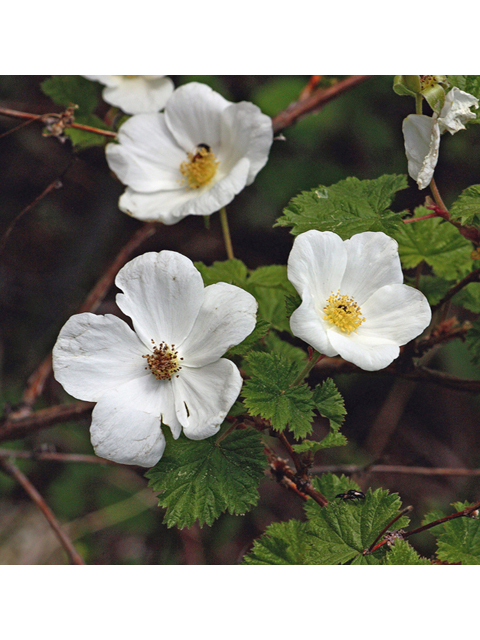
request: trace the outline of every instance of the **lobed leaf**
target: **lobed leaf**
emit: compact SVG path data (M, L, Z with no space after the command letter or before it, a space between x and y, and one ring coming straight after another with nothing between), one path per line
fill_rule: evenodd
M307 548L309 542L309 538L306 532L306 524L297 520L291 520L287 522L275 523L268 526L265 532L260 538L255 541L252 550L243 558L243 564L268 565L299 565L304 564L304 559Z
M437 555L440 560L450 563L459 563L469 565L476 565L480 564L480 520L477 518L461 517L443 523L443 531L438 537L437 542L438 548ZM471 505L467 503L454 503L457 512Z
M355 234L366 231L382 231L390 235L402 225L401 215L390 210L389 208L397 191L407 188L408 184L406 175L384 175L375 180L360 180L354 177L349 177L329 187L321 186L308 192L304 192L293 198L283 212L283 216L278 219L275 226L290 226L292 234L297 235L311 229L335 232L345 240Z
M41 88L44 93L52 99L55 103L64 107L68 107L70 103L76 104L78 108L75 112L75 116L91 115L96 108L99 98L99 90L97 84L92 82L80 75L54 75L41 83Z
M480 185L472 185L463 191L458 198L452 205L450 209L450 215L453 220L458 221L463 225L479 225L480 221Z
M166 433L167 445L164 455L157 465L146 473L150 486L155 491L159 491L158 505L167 509L164 520L168 527L176 526L180 528L192 526L197 519L200 525L209 525L224 512L241 515L254 506L258 499L258 487L266 466L266 459L259 436L254 430L236 430L218 442L218 435L201 441L188 440L183 434L176 440Z
M382 564L389 565L431 565L431 562L427 559L420 556L406 540L397 540L393 546L389 548L383 560Z
M311 389L304 383L292 386L300 370L296 363L280 355L263 352L251 352L247 358L251 378L245 382L243 387L244 403L252 415L259 415L265 419L270 420L274 429L281 431L288 427L297 438L302 438L311 432L314 406Z

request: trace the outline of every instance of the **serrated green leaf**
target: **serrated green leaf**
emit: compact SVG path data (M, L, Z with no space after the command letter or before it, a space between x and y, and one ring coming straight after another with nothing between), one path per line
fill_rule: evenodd
M458 221L463 225L479 225L480 221L480 185L472 185L463 191L458 198L452 205L450 209L450 215L453 220Z
M274 429L281 431L288 427L297 438L302 438L311 432L314 406L311 389L305 384L290 386L295 380L299 372L297 364L280 355L261 352L251 352L247 359L251 378L245 382L243 387L244 403L252 415L259 415L265 419L270 420Z
M354 564L379 564L385 553L384 546L374 553L364 556L362 552L370 546L378 535L399 512L401 505L400 500L397 494L390 494L382 489L378 489L373 492L369 489L364 500L357 503L352 501L332 500L325 508L307 501L305 509L309 518L308 531L311 535L312 546L308 549L305 562L309 564L342 564L350 562ZM404 528L408 522L408 518L402 516L395 524L395 528Z
M167 442L165 454L156 466L146 473L150 486L155 491L159 491L158 505L167 509L164 521L168 527L176 526L180 528L192 526L197 519L200 525L211 525L220 514L227 511L232 514L242 514L253 507L258 499L258 487L266 466L266 459L258 433L252 430L242 430L234 431L217 443L218 436L199 441L190 440L182 435L176 440L169 436L165 427Z
M105 137L99 134L75 128L70 127L65 129L65 134L69 136L74 146L78 148L85 148L93 146L103 146L105 143ZM76 116L75 117L75 122L81 124L105 130L111 130L100 118L93 114Z
M343 398L333 380L328 377L322 384L315 387L313 394L315 404L320 414L329 419L331 428L336 432L343 422L346 412Z
M305 440L300 444L293 445L293 449L298 453L309 451L313 453L319 450L339 446L343 446L347 444L347 439L341 434L337 432L343 422L346 411L343 398L337 388L333 380L329 378L315 388L313 394L313 398L317 409L322 416L329 419L330 427L331 431L320 442Z
M480 319L476 319L472 324L472 327L468 331L466 335L466 345L470 353L472 362L476 364L480 363Z
M350 177L329 187L321 186L308 192L303 192L292 199L275 225L291 227L292 234L297 235L311 229L335 232L345 240L355 234L366 231L382 231L388 234L402 225L401 215L390 210L389 208L397 191L407 188L408 184L406 175L385 175L375 180L359 180L354 177Z
M480 565L480 520L467 517L460 517L443 523L443 532L438 537L437 542L438 548L437 555L440 560L452 563L459 563L467 565ZM455 508L457 512L469 506L468 503L455 503Z
M206 286L220 282L225 282L243 288L245 287L248 271L246 265L240 260L234 259L223 261L216 261L211 266L207 266L201 262L194 262L195 266L201 274L205 285Z
M400 258L404 268L414 268L423 260L431 266L436 275L447 280L454 280L465 275L471 270L473 262L471 258L472 244L458 232L456 228L439 218L431 218L403 225L401 229L397 230L393 236L398 241ZM422 207L415 209L415 216L423 215L429 211Z
M99 97L98 85L80 75L54 75L41 83L41 90L57 104L67 108L71 102L79 106L75 113L75 118L92 114L97 105Z
M271 524L260 538L255 541L252 550L243 558L243 564L268 565L301 565L303 562L309 539L306 533L306 524L297 520L289 520L291 521Z
M452 303L456 305L461 306L475 313L480 313L480 282L471 282L457 293L452 299Z
M406 540L397 540L393 546L389 548L383 560L382 564L389 565L431 565L429 560L420 556Z
M257 321L255 328L252 333L248 336L239 344L230 348L227 353L228 356L243 355L247 354L254 346L258 342L263 339L270 328L270 324L260 318Z

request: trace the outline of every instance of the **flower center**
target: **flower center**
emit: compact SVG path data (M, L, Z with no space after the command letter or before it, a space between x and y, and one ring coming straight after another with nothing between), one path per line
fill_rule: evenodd
M346 295L341 295L338 290L336 294L332 292L330 296L327 300L327 304L323 310L325 314L324 319L335 325L343 332L349 334L356 330L365 320L361 313L359 305L355 302L354 298Z
M187 182L188 188L197 189L208 184L216 174L219 163L208 144L200 143L196 148L195 153L187 153L188 160L181 163L180 167L180 171L184 177L182 183Z
M170 348L165 342L161 342L159 346L155 346L153 338L151 341L154 346L153 353L151 354L141 356L147 359L148 367L144 367L146 369L150 368L152 374L159 380L169 380L181 370L180 362L184 358L179 358L173 344Z

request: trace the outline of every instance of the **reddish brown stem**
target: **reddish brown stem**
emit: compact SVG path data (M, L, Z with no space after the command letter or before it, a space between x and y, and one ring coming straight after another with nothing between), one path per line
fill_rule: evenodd
M61 422L81 419L89 416L95 403L83 402L76 402L42 409L24 416L16 418L12 414L6 417L0 424L0 442L19 439L27 435Z
M119 270L127 261L131 255L138 247L143 242L157 230L158 224L151 222L146 222L135 233L117 255L113 262L88 295L84 302L76 313L88 312L94 312L98 307L108 292ZM30 377L21 400L21 409L19 415L25 415L42 392L45 383L52 370L52 357L50 353Z
M33 114L1 107L0 108L0 115L3 115L11 117L32 120L43 120L50 117L58 115L59 114ZM98 134L107 137L116 138L117 134L112 131L104 130L74 122L72 122L69 127L83 130Z
M47 520L58 539L68 555L71 564L84 565L85 563L83 559L79 554L71 541L64 531L53 513L37 490L23 473L13 464L7 460L0 459L0 465L6 473L16 480L24 489L32 500L39 508Z
M355 75L345 79L328 88L321 88L307 96L290 105L283 111L278 114L274 117L272 122L274 132L277 133L290 126L302 118L313 112L318 112L324 105L371 77L367 75Z

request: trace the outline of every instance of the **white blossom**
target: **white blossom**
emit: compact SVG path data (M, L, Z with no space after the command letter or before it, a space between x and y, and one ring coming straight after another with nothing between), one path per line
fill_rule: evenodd
M406 117L402 126L405 144L405 148L408 164L408 173L418 184L419 189L424 189L429 185L432 179L439 155L440 137L445 131L449 131L452 135L458 131L465 128L464 124L469 120L475 118L475 114L468 109L473 106L478 109L478 99L454 86L446 95L444 105L440 113L431 116L412 114Z
M205 85L193 82L177 88L168 101L163 113L137 115L128 119L119 129L118 142L107 144L106 153L109 166L127 188L119 202L119 209L139 219L174 224L188 215L209 215L226 205L246 186L253 182L257 174L266 163L273 138L272 120L262 113L258 107L248 102L232 103Z
M123 292L115 297L120 310L132 320L133 328L116 316L85 313L72 316L62 328L53 350L53 365L55 377L72 396L82 400L96 402L92 415L91 441L97 455L121 463L150 467L156 464L163 454L165 442L160 423L169 426L175 439L183 432L191 439L204 439L216 433L241 390L242 380L237 367L231 360L221 357L230 347L239 344L255 327L257 303L253 296L238 287L223 282L204 287L201 275L189 259L173 251L147 253L132 260L119 271L115 283Z
M399 348L420 334L430 323L431 311L425 296L419 291L403 283L403 276L396 241L381 232L366 232L355 235L344 241L335 233L311 230L297 236L288 260L288 277L302 298L302 303L291 316L290 324L293 334L306 342L320 353L330 357L337 355L365 370L373 371L385 368L399 355Z
M87 75L86 78L99 82L105 86L102 93L102 97L107 103L120 108L127 114L136 114L158 112L163 108L174 90L173 80L165 76L149 75Z

